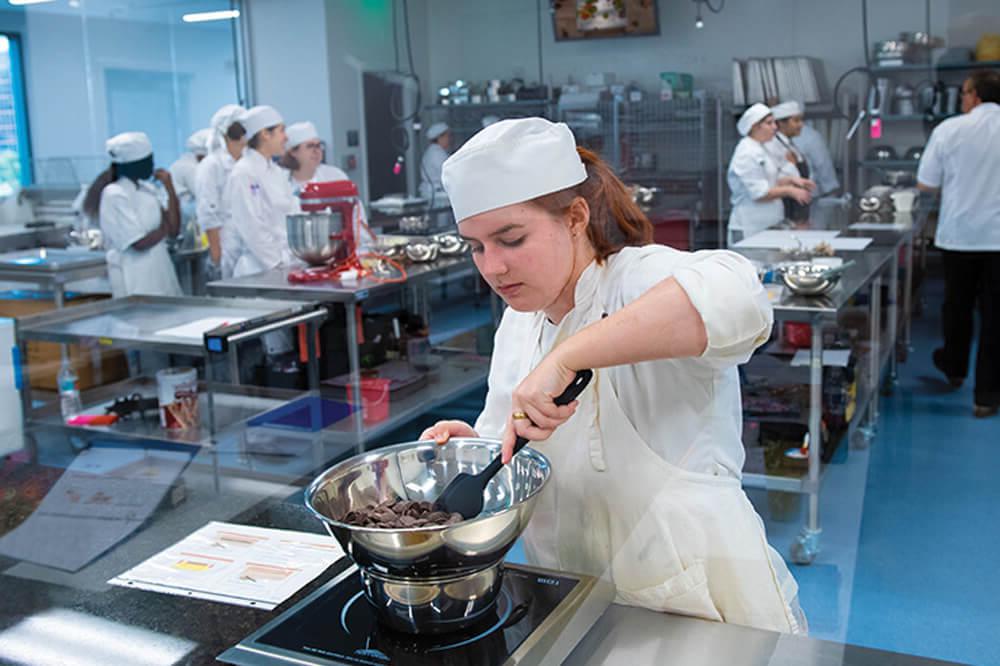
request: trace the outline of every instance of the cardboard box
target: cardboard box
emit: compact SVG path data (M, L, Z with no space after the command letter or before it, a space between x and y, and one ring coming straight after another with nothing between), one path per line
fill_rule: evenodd
M127 378L128 370L125 354L119 350L68 344L69 359L79 378L80 390L117 382ZM56 343L28 341L26 358L21 360L32 389L57 391L57 376L61 366L60 345ZM4 294L0 294L0 316L14 319L55 309L54 300L38 298L3 298ZM107 299L107 295L75 297L66 301L66 307Z

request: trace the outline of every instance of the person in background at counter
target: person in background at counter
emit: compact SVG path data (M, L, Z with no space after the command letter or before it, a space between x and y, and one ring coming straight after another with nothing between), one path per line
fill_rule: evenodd
M795 142L798 149L803 154L810 169L810 178L816 185L814 197L828 196L836 193L840 189L840 185L829 149L827 141L822 134L809 124L804 122L804 115L800 133Z
M196 214L200 226L208 238L210 252L207 280L217 279L220 275L227 277L221 269L222 259L221 230L230 214L224 200L224 189L230 173L242 155L246 144L246 130L236 121L246 110L238 105L230 104L222 107L212 116L211 125L213 132L209 155L197 165L195 178Z
M289 125L286 129L288 140L285 153L281 156L280 165L288 170L290 182L293 192L298 192L306 183L350 180L346 173L337 167L323 163L324 147L314 123L306 121Z
M441 177L443 164L448 159L451 140L450 127L445 123L439 122L431 125L428 129L426 135L429 143L421 159L421 174L420 195L429 200L433 199L444 200L446 195L442 187Z
M212 128L203 128L190 135L185 144L186 152L179 157L169 168L174 185L179 198L183 201L185 195L193 201L195 194L195 174L197 166L207 155L209 151L209 144L212 138Z
M748 108L739 119L736 127L742 138L735 149L729 165L727 179L731 192L732 211L729 219L728 245L733 245L743 239L782 222L784 212L780 199L788 197L803 205L809 204L814 183L799 176L783 175L784 163L772 157L765 145L774 138L777 130L775 121L770 109L764 104L757 103Z
M764 145L776 162L781 166L779 170L781 175L798 176L804 179L810 179L810 167L805 157L795 144L795 137L799 136L804 123L800 107L797 102L788 102L770 107L777 126L777 130L773 139ZM785 218L793 222L800 223L808 222L809 217L809 206L801 204L793 198L783 196L782 200Z
M485 407L474 427L461 421L440 421L421 435L444 445L450 437L480 436L503 439L503 462L510 461L515 436L525 436L552 462L552 476L524 533L526 552L533 565L609 578L616 585L619 603L785 632L806 633L805 619L797 605L797 585L777 553L767 545L761 522L741 488L740 477L745 455L741 439L742 420L737 369L770 334L774 315L753 266L729 251L684 252L651 243L652 226L607 164L589 150L577 148L569 127L538 118L504 120L479 132L444 164L443 176L461 236L470 244L478 271L508 305L496 334ZM557 407L552 400L585 367L596 370L590 386L570 405Z
M274 158L283 154L287 138L283 119L277 110L269 106L255 106L241 115L239 120L249 138L248 146L243 156L235 165L226 185L225 202L230 214L222 230L223 270L237 278L266 271L290 261L290 252L287 240L286 216L298 209L297 201L285 170L273 162Z
M980 315L979 337L975 371L974 415L981 418L996 415L1000 409L1000 72L981 70L972 73L961 87L962 114L945 120L934 129L924 150L917 174L918 188L927 192L940 192L941 202L935 243L942 252L945 282L945 294L942 312L944 346L933 351L933 363L957 389L967 376L973 333L974 311L978 299Z
M154 172L153 149L147 136L140 132L127 132L107 139L106 150L111 159L111 166L96 178L87 194L84 205L87 214L99 220L106 250L108 272L113 296L117 298L138 294L180 296L182 291L164 240L177 235L180 223L179 203L169 172L160 168ZM161 203L160 192L148 181L155 177L163 185L166 201Z

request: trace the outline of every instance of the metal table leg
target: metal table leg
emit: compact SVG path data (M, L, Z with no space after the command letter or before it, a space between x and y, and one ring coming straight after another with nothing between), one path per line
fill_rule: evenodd
M65 302L64 284L57 282L53 284L54 300L56 309L60 309L64 308ZM68 346L66 343L61 343L60 346L61 361L64 362L68 361L69 357Z
M888 327L889 373L890 389L897 381L897 373L898 357L897 348L899 308L898 304L899 274L899 256L898 248L893 251L893 257L890 263L889 290L888 289L889 301L887 305Z
M312 321L306 324L306 340L308 383L309 390L314 391L319 390L319 369L316 351L316 340L318 333L318 325Z
M913 311L912 303L913 291L914 253L915 236L911 236L905 246L905 256L904 260L905 266L903 298L903 338L902 343L907 354L909 353L911 341L911 323Z
M230 380L233 385L240 385L241 382L237 348L237 344L234 343L229 345L227 356L227 360L229 368Z
M871 396L869 404L867 426L863 432L870 442L876 432L879 409L879 390L881 374L881 297L882 279L880 275L873 280L871 287L870 310L870 342L869 377Z
M364 451L364 429L362 407L362 400L360 378L360 360L357 330L356 304L352 302L344 304L346 311L347 340L349 367L352 394L351 401L353 409L353 420L355 433L357 437L356 448L359 454Z
M214 394L212 364L212 357L208 354L204 354L205 379L205 383L207 395L207 402L210 439L212 448L211 452L213 469L213 483L215 492L219 494L220 488L220 479L218 455L218 448L216 438L216 424L214 404Z
M819 539L821 532L819 516L819 491L821 466L822 428L823 348L822 321L816 319L812 324L810 363L809 451L807 492L809 504L808 522L792 546L791 555L793 561L798 564L811 564L819 551Z

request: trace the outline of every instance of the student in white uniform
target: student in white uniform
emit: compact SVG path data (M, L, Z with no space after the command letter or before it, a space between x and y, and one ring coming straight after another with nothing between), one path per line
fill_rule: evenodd
M737 128L742 138L735 148L728 170L727 179L731 192L732 211L730 215L728 242L730 246L747 237L780 223L785 218L781 198L789 197L801 204L808 205L811 199L811 182L798 176L782 175L781 171L784 166L780 161L774 159L764 146L775 137L776 124L769 108L759 103L751 106L743 113L737 124Z
M288 170L290 181L293 191L299 191L306 183L350 180L347 174L339 168L323 162L324 147L314 123L306 121L289 125L286 129L288 139L285 152L280 162L283 167Z
M180 221L179 204L169 172L160 168L154 172L152 146L147 136L140 132L127 132L107 139L106 150L111 159L111 166L97 178L88 192L84 205L87 214L99 220L105 246L109 277L113 296L118 298L136 294L179 296L182 292L164 239L177 235ZM149 181L154 176L162 185L166 195L162 195Z
M345 172L337 167L323 163L324 149L317 130L313 123L307 121L290 124L286 129L288 139L285 152L279 164L288 171L290 184L296 196L307 183L341 181L351 180ZM366 250L371 246L372 240L370 233L366 231L367 219L364 206L359 202L354 233L356 244L362 250Z
M426 132L426 136L429 143L421 159L421 179L420 190L421 196L429 200L444 201L447 195L442 186L441 177L443 164L448 159L451 142L451 134L449 126L445 123L439 122L431 125Z
M226 186L225 200L230 213L222 232L225 266L232 266L233 277L241 277L266 271L289 262L290 254L287 239L286 216L299 209L286 172L273 159L283 154L286 141L285 125L277 110L269 106L256 106L244 113L239 121L246 131L248 146L243 156L234 167Z
M176 191L183 204L185 198L193 201L195 197L195 176L197 165L208 155L212 132L211 128L203 128L190 135L185 144L186 152L179 157L169 168Z
M979 312L979 335L976 359L973 415L980 419L1000 413L1000 167L1000 72L981 70L972 73L962 84L962 114L945 120L934 129L926 146L917 173L918 187L924 191L941 194L941 201L935 244L941 251L945 282L945 296L942 308L943 346L933 352L932 361L957 389L968 375L977 301Z
M840 185L826 139L811 125L804 123L797 139L796 144L805 157L810 167L810 178L818 185L814 196L825 196L833 194L840 189Z
M225 184L233 167L240 158L246 145L246 131L236 120L246 111L242 106L230 104L222 107L212 116L211 125L213 131L209 154L197 166L195 179L196 213L199 224L208 239L210 252L207 278L230 277L222 268L222 251L221 230L229 214L224 198Z
M781 165L780 175L797 176L807 180L815 186L811 178L811 166L796 143L804 125L801 105L794 101L778 104L770 109L777 125L777 131L773 139L764 145L776 162ZM798 223L808 223L810 208L789 197L782 197L785 219Z
M805 621L797 604L797 586L778 554L767 545L762 524L740 486L744 456L738 368L769 336L774 316L752 264L728 251L683 252L651 243L652 226L607 164L590 151L576 147L569 127L538 118L503 120L479 132L445 163L443 177L461 234L470 244L478 271L508 305L496 335L485 407L474 427L460 421L440 421L422 434L444 445L450 437L479 436L502 439L505 462L509 460L516 435L524 436L552 462L552 476L523 535L528 559L539 566L605 577L616 585L619 603L792 633L806 632ZM559 408L552 402L580 369L595 369L593 380L575 403Z

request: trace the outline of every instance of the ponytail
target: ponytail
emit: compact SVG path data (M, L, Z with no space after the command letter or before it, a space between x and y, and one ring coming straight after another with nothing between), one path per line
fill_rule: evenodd
M609 256L627 246L642 246L652 243L653 231L652 224L634 201L623 183L597 154L585 148L577 147L577 151L586 168L588 178L578 185L537 198L532 202L552 214L563 214L577 197L582 197L588 204L590 211L590 220L586 231L599 263L604 261Z
M101 196L104 189L110 184L114 182L118 179L118 169L113 162L109 167L98 175L89 187L85 196L82 208L84 213L91 219L96 221L99 217L99 212Z

